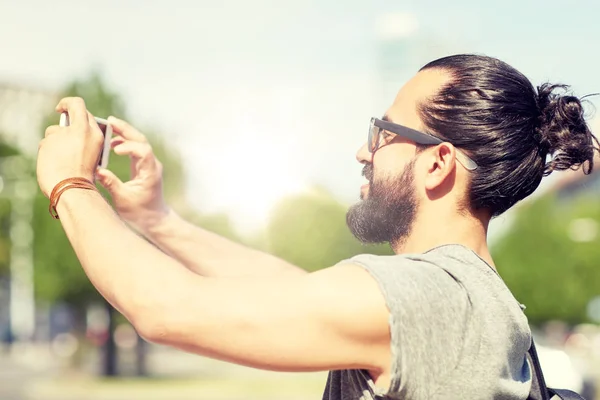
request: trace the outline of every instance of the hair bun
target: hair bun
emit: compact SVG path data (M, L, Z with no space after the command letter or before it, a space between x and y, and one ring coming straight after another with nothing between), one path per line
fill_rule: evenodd
M544 174L547 175L556 170L577 169L583 165L585 174L591 172L595 147L597 140L592 134L585 120L584 109L581 100L568 92L569 86L563 85L546 83L538 88L538 108L540 112L539 122L537 130L540 151L540 155L545 158L549 153L554 157L546 164Z

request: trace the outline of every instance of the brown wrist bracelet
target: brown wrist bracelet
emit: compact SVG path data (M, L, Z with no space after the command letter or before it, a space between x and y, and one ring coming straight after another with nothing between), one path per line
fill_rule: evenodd
M55 219L59 219L59 217L56 209L60 196L67 190L73 188L77 188L89 190L97 190L96 186L92 182L84 178L77 177L73 178L68 178L64 180L59 182L53 189L51 193L50 198L49 212L51 216Z

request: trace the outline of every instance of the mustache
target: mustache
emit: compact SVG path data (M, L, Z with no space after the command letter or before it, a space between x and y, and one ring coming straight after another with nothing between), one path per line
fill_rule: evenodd
M365 164L365 165L362 171L362 176L363 176L370 182L374 181L373 180L373 165L371 164Z

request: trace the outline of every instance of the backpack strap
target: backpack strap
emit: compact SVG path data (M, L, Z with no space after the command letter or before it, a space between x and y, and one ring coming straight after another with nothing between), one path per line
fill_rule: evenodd
M558 396L561 400L585 400L583 397L576 393L572 391L564 389L556 389L550 388L549 391L550 395L554 396Z
M531 345L528 351L528 356L530 363L533 368L532 385L530 393L528 400L549 400L550 398L549 394L541 368L541 367L534 342L532 337Z
M533 338L528 353L530 363L533 367L532 386L528 400L549 400L557 396L562 400L586 400L578 394L570 390L562 389L547 388L537 353Z

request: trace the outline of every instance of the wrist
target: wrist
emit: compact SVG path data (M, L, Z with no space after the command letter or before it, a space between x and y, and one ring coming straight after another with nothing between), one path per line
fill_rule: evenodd
M62 221L64 216L69 215L73 209L79 207L80 203L85 203L87 209L90 199L101 199L105 201L100 192L93 190L88 190L81 188L77 188L73 188L65 191L61 196L56 206L56 210Z
M57 209L59 201L63 193L72 189L86 190L97 191L96 187L92 181L85 178L79 177L70 177L62 180L55 185L52 190L48 197L50 202L49 207L49 212L54 219L59 219L58 211Z
M44 182L54 182L48 186L44 183L40 183L40 188L45 196L49 199L51 198L53 192L59 187L65 184L65 182L72 180L82 180L87 181L95 185L95 180L94 176L83 172L66 172L56 175L60 177L53 177L52 179L48 179L44 178Z
M159 234L164 231L171 221L177 217L175 212L169 206L165 206L159 209L143 213L142 218L138 218L132 225L142 234L147 238L150 239L154 236Z

